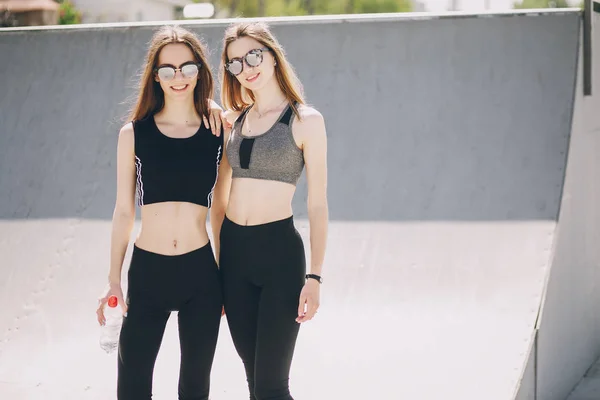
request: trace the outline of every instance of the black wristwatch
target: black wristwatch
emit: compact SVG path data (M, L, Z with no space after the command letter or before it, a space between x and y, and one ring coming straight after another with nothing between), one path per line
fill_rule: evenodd
M311 278L317 280L321 285L323 282L323 280L321 276L314 274L308 274L306 275L306 279L307 279Z

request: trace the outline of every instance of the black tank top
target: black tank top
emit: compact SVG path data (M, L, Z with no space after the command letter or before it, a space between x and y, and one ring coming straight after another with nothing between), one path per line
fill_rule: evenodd
M133 121L135 144L136 186L137 205L141 206L161 202L187 202L211 208L212 198L218 174L218 170L223 152L223 133L218 137L214 135L202 124L198 131L192 136L188 138L172 138L165 135L157 128L153 115L142 120Z

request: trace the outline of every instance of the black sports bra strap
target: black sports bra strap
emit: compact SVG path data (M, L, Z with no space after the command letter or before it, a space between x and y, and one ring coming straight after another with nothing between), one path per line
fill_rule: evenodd
M234 123L242 122L245 116L248 112L250 110L251 106L248 106L239 114Z
M287 110L280 120L280 123L282 123L289 126L290 124L291 118L294 111L291 105L288 105L288 109ZM294 104L297 108L297 103L294 102Z

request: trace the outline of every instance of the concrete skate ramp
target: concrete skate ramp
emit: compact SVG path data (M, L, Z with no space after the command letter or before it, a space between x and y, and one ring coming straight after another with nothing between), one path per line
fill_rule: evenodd
M600 173L600 161L598 156L600 149L600 119L597 114L600 109L600 32L597 27L600 22L600 13L593 16L592 59L592 96L583 96L583 58L580 51L566 175L551 259L551 267L548 273L540 316L538 320L536 340L532 344L527 370L520 387L518 399L563 400L591 400L600 398L600 392L589 393L584 386L570 397L574 385L600 354L600 289L597 282L600 272L600 228L598 221L600 214L600 194L598 180Z
M514 398L531 353L536 322L553 250L571 132L579 53L580 13L576 11L450 17L384 16L364 18L314 18L272 22L304 84L307 97L326 117L329 137L329 192L331 224L319 318L302 327L290 383L296 399L327 399L504 400ZM116 359L100 352L94 310L108 270L110 221L115 194L115 139L125 113L153 26L90 26L71 29L6 30L0 34L0 50L6 62L0 63L0 255L0 397L14 399L114 399ZM213 371L212 400L247 398L242 366L233 349L224 319ZM175 319L170 321L155 370L155 400L175 399L179 357ZM215 71L225 21L189 25L206 39ZM297 223L309 252L305 181L303 177L294 202ZM588 343L551 361L580 360L582 351L597 351L597 343ZM573 387L579 377L571 376L560 384Z

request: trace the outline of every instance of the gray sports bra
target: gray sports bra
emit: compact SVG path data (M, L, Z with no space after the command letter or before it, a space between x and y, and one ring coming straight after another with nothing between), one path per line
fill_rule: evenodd
M278 119L270 129L259 135L250 137L242 135L242 129L245 118L250 107L246 108L235 121L226 147L227 157L232 169L232 177L250 178L279 181L296 185L304 167L304 159L302 150L296 145L292 133L291 125L294 115L293 110L289 104L283 111Z

